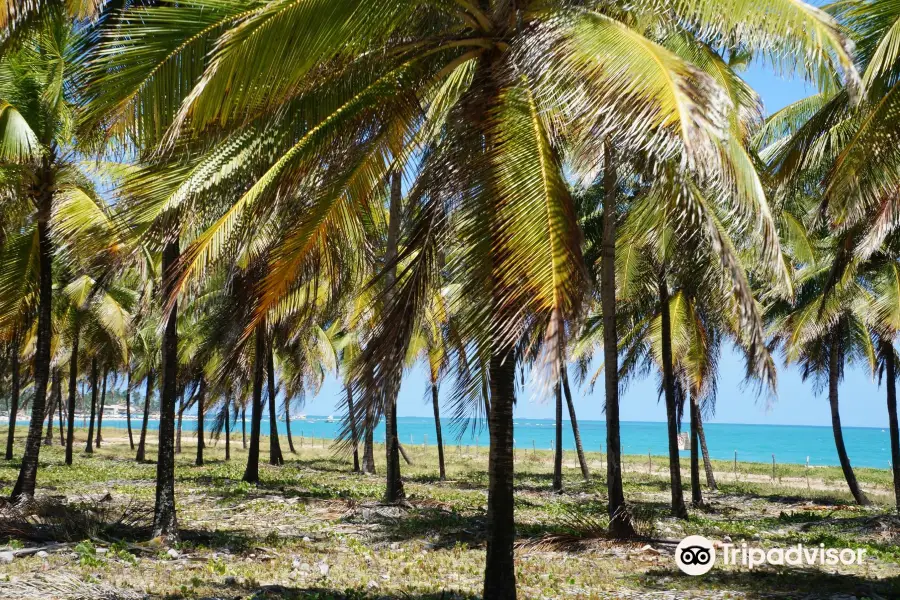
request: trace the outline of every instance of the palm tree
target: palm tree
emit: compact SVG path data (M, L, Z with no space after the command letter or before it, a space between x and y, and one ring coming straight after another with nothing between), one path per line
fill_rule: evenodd
M278 435L277 424L276 398L278 391L275 382L274 341L270 340L268 344L267 353L268 395L269 427L269 434L270 446L269 450L270 458L270 464L275 466L282 465L284 461L280 446Z
M102 438L102 423L103 413L105 409L105 402L107 389L107 385L109 377L109 367L104 366L102 374L102 388L99 409L97 415L97 428L95 440L95 447L99 448L101 446Z
M784 187L793 189L797 179L817 178L816 186L821 193L817 201L827 213L837 232L845 237L845 251L836 255L832 273L826 285L826 295L831 293L842 278L849 278L892 237L895 231L896 190L900 187L897 170L900 159L900 134L894 114L898 107L900 84L896 76L900 58L894 32L900 21L900 9L891 2L874 1L853 3L836 2L828 7L849 33L857 47L857 59L863 70L861 91L854 88L828 90L795 103L772 115L758 143L766 148L764 155ZM893 370L892 350L885 343L893 339L890 333L886 339L880 339L877 352L883 372ZM894 381L888 377L889 405ZM883 322L875 331L885 331ZM889 407L889 420L894 423Z
M426 395L432 406L434 416L436 439L438 454L439 478L443 482L446 478L443 439L440 414L439 391L440 383L449 368L449 354L446 346L451 344L455 334L447 300L443 297L446 290L435 289L425 315L424 327L415 334L410 344L408 366L415 362L420 358L424 359L429 376Z
M98 371L97 356L91 358L90 380L91 396L90 413L88 433L85 451L88 454L93 453L94 433L94 426L96 414L98 385Z
M54 413L57 406L61 401L61 391L60 372L58 368L54 368L52 376L50 399L47 410L47 427L46 434L42 445L49 446L53 445L53 425Z
M129 441L130 449L134 451L134 444L131 419L131 402L132 382L131 377L132 373L131 368L131 362L129 361L125 364L126 372L125 400L126 408L126 424Z
M32 416L20 473L12 494L16 499L33 495L47 395L51 356L54 265L63 270L75 243L69 233L89 224L101 205L89 177L79 170L76 146L82 140L71 135L76 106L81 100L73 83L78 73L73 59L78 51L79 36L68 15L61 11L50 10L45 13L36 13L14 49L4 53L0 65L3 74L0 89L4 114L0 165L13 190L9 208L25 217L22 240L28 240L17 248L36 260L22 271L19 261L4 262L3 266L10 269L1 278L12 273L17 278L14 289L4 288L0 313L0 330L30 314L36 315ZM102 244L108 237L79 241L97 251L95 258L105 256L110 249ZM25 203L33 205L30 214L23 209ZM77 211L60 210L67 206Z
M175 429L175 406L177 390L177 346L178 342L177 327L177 301L173 292L173 281L176 274L176 265L179 255L178 238L166 240L162 253L162 298L171 299L161 343L160 372L161 376L160 395L160 417L159 424L155 506L154 510L153 533L154 537L177 539L177 525L174 484L175 480L174 468L175 462L174 439Z
M686 168L726 179L734 150L721 143L720 90L686 62L647 38L663 26L683 26L712 44L737 43L783 58L787 52L811 72L853 68L835 27L822 13L797 3L778 0L779 15L746 0L674 2L664 14L654 2L572 8L569 2L552 2L537 10L520 10L506 2L459 3L383 0L350 0L323 14L318 5L275 2L247 14L244 6L200 1L132 10L110 34L94 72L105 84L97 87L92 119L130 131L142 144L170 149L208 135L230 140L212 153L252 148L262 137L272 142L273 152L248 152L241 165L259 164L266 174L258 179L246 168L247 192L227 207L221 218L185 251L179 283L193 279L257 233L273 211L302 218L275 220L271 263L248 334L268 318L273 307L323 265L345 264L344 252L358 247L364 205L347 200L366 197L408 162L413 147L424 149L404 212L411 216L396 262L403 264L362 358L372 368L359 370L356 387L362 406L381 406L392 430L394 395L411 334L424 311L425 292L436 275L436 248L456 239L460 250L449 268L461 287L461 335L470 350L474 386L461 392L478 411L486 408L491 438L485 598L515 598L512 441L515 368L526 323L553 313L570 319L585 289L578 227L563 175L563 151L587 171L613 143L624 153L650 147L658 159L682 151ZM616 369L608 369L607 415L612 433L609 508L615 533L631 533L624 514L618 451ZM613 205L608 203L602 291L608 336L614 336ZM399 496L399 469L392 435L388 440L388 497ZM614 199L614 163L606 160L608 198ZM225 163L208 162L194 189ZM291 33L294 44L257 43ZM290 194L286 191L311 184L318 193ZM614 365L617 345L607 343L608 363ZM393 279L389 263L379 271L381 281ZM342 248L327 247L329 238L345 240ZM157 36L162 22L173 35ZM647 30L629 27L626 23L650 24Z
M206 417L205 406L207 394L207 385L205 376L201 375L199 385L197 403L197 432L198 444L195 462L196 466L203 466L204 462L203 452L205 447L205 443L204 422Z
M114 364L128 360L129 349L126 341L130 335L135 294L125 277L115 282L106 277L98 281L85 273L71 279L62 289L57 301L60 305L57 328L63 331L68 345L69 382L68 386L68 420L66 446L66 464L71 466L74 440L74 416L80 358L92 356L92 363L99 358ZM110 219L96 202L82 200L79 204L63 199L56 212L68 211L70 215L81 215L90 228L72 227L71 221L62 221L57 230L66 232L69 237L89 235L108 244L111 234ZM86 451L91 452L91 437L89 436ZM93 430L93 415L90 429Z
M141 429L136 457L138 463L146 461L146 444L151 402L153 397L155 382L155 376L159 361L159 341L156 335L155 325L147 324L136 330L133 346L135 358L135 366L133 374L136 385L140 385L143 380L145 386L144 403Z
M743 262L753 265L754 250L774 243L776 260L759 260L754 275L768 282L774 280L770 288L784 294L785 280L778 241L768 236L776 229L765 204L761 204L762 227L743 227L719 214L725 209L709 202L715 192L705 193L693 185L685 192L708 208L710 222L715 224L716 235L712 240L696 232L696 224L681 207L691 201L679 198L663 177L649 185L639 182L627 191L630 209L619 229L617 276L622 311L619 326L620 377L629 377L635 372L657 368L661 376L660 389L666 408L671 488L672 515L686 519L687 512L682 493L678 438L685 397L691 395L692 405L709 392L718 350L717 338L726 333L748 354L748 373L758 373L773 386L775 379L774 366L765 347L763 323ZM583 364L589 362L601 333L606 338L600 317L590 317L576 352ZM742 260L729 272L721 270L721 246L742 254ZM695 456L692 465L692 494L695 504L700 504L698 466ZM596 229L596 219L587 218L585 226ZM745 308L748 296L750 303L743 318L735 317ZM692 420L692 434L698 430L698 421ZM588 256L596 255L596 251L589 247ZM593 240L601 237L595 233L588 237Z
M845 278L835 286L830 285L832 270L828 254L798 271L795 286L797 298L794 304L774 303L770 309L773 339L784 348L786 364L799 363L803 380L813 378L816 389L827 388L835 444L841 467L850 492L858 504L864 505L870 502L858 485L844 444L839 408L838 385L843 376L845 362L858 363L874 373L876 362L876 354L861 308L861 301L866 295L860 282L856 277Z
M862 317L875 337L878 369L881 380L885 383L890 436L891 456L896 504L900 511L900 428L898 424L896 388L897 366L897 354L893 344L900 329L900 266L897 262L896 242L891 235L890 244L872 258L864 268L868 292L859 306Z
M20 355L18 339L18 335L14 334L8 346L9 362L9 366L11 377L11 382L10 397L8 415L9 420L5 458L7 460L12 460L14 455L13 451L14 447L14 434L20 396L20 365L19 361Z
M252 405L251 416L251 431L247 465L242 480L251 483L259 483L259 452L261 421L263 407L262 402L262 391L264 383L266 356L266 338L264 325L258 325L255 332L254 341L252 392L251 401Z

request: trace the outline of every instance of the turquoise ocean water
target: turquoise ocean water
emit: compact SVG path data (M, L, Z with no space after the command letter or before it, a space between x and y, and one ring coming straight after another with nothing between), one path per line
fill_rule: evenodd
M808 455L811 465L839 465L831 428L814 426L736 424L709 423L704 425L711 458L732 460L736 449L740 461L770 462L774 453L778 463L805 463ZM891 462L888 429L844 427L843 433L851 463L856 466L888 468ZM622 422L622 449L625 454L644 454L663 455L667 453L666 424L662 422ZM522 449L549 449L554 438L554 425L551 420L516 419L514 429L516 447ZM433 419L420 417L398 417L399 434L402 444L435 444L436 437ZM334 439L340 428L339 422L328 422L327 417L309 416L304 420L292 420L292 434L298 436ZM447 419L443 427L445 446L458 444L488 446L487 428L467 428L462 437ZM578 421L584 449L590 452L605 451L606 437L605 421ZM564 449L573 450L575 442L567 420L564 424ZM125 419L103 418L103 428L126 428ZM183 424L184 431L196 430L196 420L186 418ZM384 433L383 424L376 430L376 441L383 441ZM233 434L240 436L241 424L239 420L232 428ZM262 434L268 434L268 418L264 415ZM132 426L138 433L141 420L133 418ZM279 424L279 432L286 433L285 424L282 420ZM152 420L148 426L155 430L159 424Z

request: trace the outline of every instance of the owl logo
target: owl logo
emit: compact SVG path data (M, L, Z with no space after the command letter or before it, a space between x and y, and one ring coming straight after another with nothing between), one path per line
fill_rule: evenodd
M715 549L712 542L702 536L688 536L681 541L676 548L675 553L675 561L680 570L689 575L696 576L705 574L715 565Z

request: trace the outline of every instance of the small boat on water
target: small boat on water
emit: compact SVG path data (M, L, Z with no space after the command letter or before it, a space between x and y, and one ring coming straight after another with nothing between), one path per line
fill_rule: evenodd
M326 422L331 423L337 422L336 421L335 416L331 415L326 419Z

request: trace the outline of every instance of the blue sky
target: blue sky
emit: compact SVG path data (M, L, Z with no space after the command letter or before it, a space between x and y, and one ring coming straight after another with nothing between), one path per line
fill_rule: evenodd
M826 397L814 394L811 384L802 382L797 369L779 369L778 394L774 397L758 397L753 389L743 385L743 364L729 349L722 358L716 414L712 421L730 423L752 423L804 425L830 425L830 414ZM850 367L840 388L842 421L845 426L886 427L887 414L883 388L879 388L871 377L858 368ZM763 65L752 65L744 74L745 79L760 93L769 114L811 93L811 88L802 81L778 77ZM632 382L621 398L621 419L629 421L665 421L665 409L658 401L656 376L650 376L645 380ZM399 416L432 416L431 401L425 398L427 374L421 367L415 367L405 375L398 405ZM343 393L339 384L332 378L327 381L318 396L309 400L302 411L310 415L340 414L341 410L335 405L343 400ZM554 405L547 399L534 398L533 386L521 391L515 414L520 418L553 418ZM603 394L601 384L593 392L583 389L574 389L577 415L580 419L603 420Z

